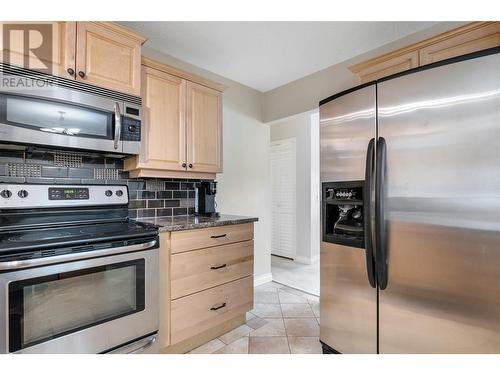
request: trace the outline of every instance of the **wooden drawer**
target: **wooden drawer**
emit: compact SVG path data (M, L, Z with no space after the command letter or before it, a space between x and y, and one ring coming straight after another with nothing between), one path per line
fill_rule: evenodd
M228 320L234 317L245 313L253 308L253 277L250 276L245 278L238 280L188 296L174 300L171 304L171 345L175 344L203 332Z
M174 299L219 285L253 274L253 241L245 241L232 244L176 254L172 255L171 260L171 298Z
M253 240L253 223L246 224L230 225L209 228L172 232L171 239L171 254L179 253L181 252L216 246L249 240Z

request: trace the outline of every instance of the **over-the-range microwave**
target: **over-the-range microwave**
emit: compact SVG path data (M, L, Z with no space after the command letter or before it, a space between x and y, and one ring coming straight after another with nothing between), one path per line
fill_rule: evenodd
M141 137L141 98L76 81L49 75L43 75L28 69L17 68L4 64L0 64L0 74L10 80L3 82L0 88L0 142L9 143L35 145L124 154L139 154ZM39 87L27 88L26 82ZM9 87L5 86L9 83L14 83Z

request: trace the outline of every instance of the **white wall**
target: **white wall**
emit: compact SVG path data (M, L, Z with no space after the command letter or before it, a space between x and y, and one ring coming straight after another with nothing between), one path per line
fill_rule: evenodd
M261 281L270 280L271 267L270 263L271 219L270 165L269 158L270 128L261 121L261 93L255 90L202 69L150 48L146 44L143 48L143 55L156 60L199 75L226 85L223 97L223 173L217 175L218 187L217 199L219 211L224 214L233 214L258 217L259 221L255 225L254 242L255 240L254 269L255 279Z
M428 29L413 34L338 64L332 66L269 91L263 93L263 122L269 122L281 119L318 108L319 101L331 95L349 88L356 85L354 75L349 71L348 66L355 64L414 43L456 27L462 26L465 22L441 22L436 25Z
M305 112L270 124L271 130L271 142L291 138L296 138L296 227L296 256L295 260L302 263L310 263L313 256L311 243L312 229L311 193L312 183L311 158L311 114L314 112Z
M311 185L311 211L310 215L311 235L311 261L313 262L319 260L321 231L321 219L320 196L321 192L320 185L320 138L319 115L319 111L315 111L310 115L311 145L311 177L310 181Z

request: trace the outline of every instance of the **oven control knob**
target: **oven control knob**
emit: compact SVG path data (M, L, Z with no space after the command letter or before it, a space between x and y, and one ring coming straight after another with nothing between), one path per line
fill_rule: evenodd
M123 191L122 190L118 190L115 192L116 196L121 197L123 195Z
M111 197L112 195L113 194L111 190L107 190L106 189L105 194L107 197Z
M3 190L0 192L0 196L3 198L10 198L12 196L12 192L9 190Z
M26 198L28 195L28 191L24 190L20 190L19 192L18 190L18 196L21 198Z

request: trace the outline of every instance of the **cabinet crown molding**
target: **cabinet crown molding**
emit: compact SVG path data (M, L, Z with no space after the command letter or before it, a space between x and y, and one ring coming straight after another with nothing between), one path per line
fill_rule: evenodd
M90 23L98 24L99 25L103 27L105 27L112 31L117 32L121 34L126 34L128 38L134 39L140 43L141 45L145 43L148 39L143 35L139 33L124 26L118 24L114 22L102 21L91 21Z
M493 21L488 22L472 22L463 26L456 28L418 42L370 59L350 66L348 68L352 73L357 74L360 72L365 70L370 67L381 63L421 49L423 48L456 36L462 34L467 33L472 31L496 23Z
M156 69L169 74L182 78L187 80L213 89L222 93L227 87L224 85L210 80L195 74L184 71L180 69L174 67L143 56L142 59L142 65L151 68Z

